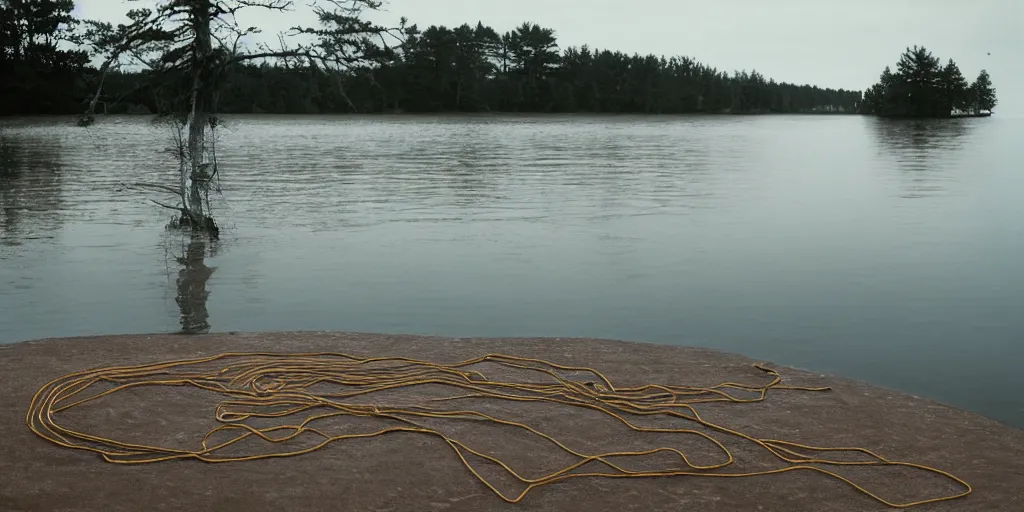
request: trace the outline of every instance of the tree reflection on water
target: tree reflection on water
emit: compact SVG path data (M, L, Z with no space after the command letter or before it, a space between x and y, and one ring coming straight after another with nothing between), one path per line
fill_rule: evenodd
M62 145L56 137L41 135L8 134L0 130L0 246L17 246L30 239L51 239L63 225L65 205L63 190L63 180Z
M876 147L892 161L902 188L902 197L909 199L923 198L947 193L947 187L951 180L958 179L964 175L963 149L971 147L972 133L980 119L927 119L923 120L885 119L871 119Z
M207 282L217 268L207 266L204 259L208 256L215 256L216 250L216 241L199 234L190 234L187 246L183 247L181 256L175 258L179 266L176 282L177 293L175 299L180 311L181 332L188 334L206 333L210 330L209 313L207 306L207 301L210 293L207 289Z

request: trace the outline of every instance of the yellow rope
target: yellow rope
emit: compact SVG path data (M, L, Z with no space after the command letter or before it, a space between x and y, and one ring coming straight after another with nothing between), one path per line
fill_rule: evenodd
M596 369L558 365L544 360L493 354L449 365L398 357L364 359L338 353L281 354L265 353L227 353L210 357L153 364L86 370L59 377L43 386L33 397L25 422L35 434L60 446L99 453L107 462L122 464L148 463L181 459L196 459L208 462L232 462L299 455L315 451L334 442L402 432L434 436L446 442L469 472L501 499L514 504L540 486L579 477L622 478L685 476L729 478L753 477L802 470L825 474L888 506L902 508L964 497L973 491L967 483L946 471L909 462L891 461L867 449L819 447L772 439L760 439L703 419L693 405L714 402L744 403L765 401L769 390L826 391L830 389L786 386L777 371L755 364L772 379L761 385L728 382L709 387L654 385L618 387ZM225 396L213 412L220 425L205 434L198 449L191 450L127 443L59 425L55 417L71 408L129 389L146 386L190 386ZM444 409L442 403L487 399L552 403L599 411L635 431L694 435L712 443L721 454L721 461L697 464L678 448L664 447L643 451L626 451L589 454L576 451L554 437L528 425L470 409ZM517 428L544 439L577 461L546 475L523 476L502 460L471 447L468 441L456 439L416 422L417 418L482 421ZM831 466L902 466L944 476L963 488L961 492L904 503L892 502L827 468ZM426 400L417 405L403 407L350 402L354 397L366 397L374 393L430 384L458 389L460 394ZM781 468L735 473L727 470L737 461L722 440L730 437L758 446L779 460ZM333 435L318 428L322 420L346 416L374 418L398 423L373 432ZM505 494L483 475L469 459L470 455L497 465L526 487L517 494ZM652 455L658 453L675 454L682 464L662 469L639 471L622 468L612 459ZM508 381L488 379L479 368L483 362L498 365L506 372L530 372L542 380ZM237 456L225 455L223 450L241 441L257 437L277 451ZM634 424L629 417L665 416L691 428L652 428ZM245 422L257 418L284 418L297 417L289 424L258 428ZM824 455L835 452L858 453L871 459L858 461L831 459ZM287 442L310 434L322 439L313 446L297 448ZM571 379L569 374L593 377L587 381ZM604 471L582 469L602 466Z

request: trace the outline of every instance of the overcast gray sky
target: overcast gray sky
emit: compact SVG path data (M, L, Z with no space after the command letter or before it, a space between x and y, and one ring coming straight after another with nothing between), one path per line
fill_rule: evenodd
M1024 116L1024 0L547 0L389 0L386 13L374 17L380 21L393 21L404 15L423 29L432 24L453 26L481 21L502 33L527 20L555 30L561 47L582 45L643 54L686 55L726 71L754 69L779 81L815 84L819 86L863 90L875 82L885 65L894 65L904 47L921 44L943 59L954 58L969 81L984 67L990 72L999 97L998 115ZM241 22L262 27L267 37L296 24L312 24L307 0L297 0L294 12L285 15L252 10ZM79 16L118 22L129 8L147 3L116 0L76 0Z

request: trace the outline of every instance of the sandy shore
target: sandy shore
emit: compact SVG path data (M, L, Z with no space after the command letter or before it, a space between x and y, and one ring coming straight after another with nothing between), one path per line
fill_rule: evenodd
M47 381L64 374L93 367L138 364L242 351L283 352L336 351L365 357L394 355L449 363L490 353L502 353L597 368L619 385L660 384L713 385L725 381L760 383L766 379L747 358L708 350L602 340L572 339L451 339L411 336L331 333L254 333L193 336L145 335L43 340L0 347L0 371L7 388L0 401L0 510L64 511L209 510L342 510L407 511L452 510L670 510L729 511L739 510L834 511L888 510L849 486L819 474L802 471L751 478L576 479L538 488L517 505L506 504L470 475L442 440L404 434L334 444L324 450L298 457L224 464L181 461L131 466L107 464L95 454L57 447L33 435L23 420L32 395ZM891 459L914 462L946 470L971 483L975 493L961 500L922 506L914 511L1024 511L1024 431L930 401L854 382L774 365L788 385L833 387L830 393L772 392L764 403L698 406L705 418L756 436L823 446L861 446ZM179 388L103 401L80 424L105 435L188 443L211 426L211 413ZM854 468L844 473L884 497L904 501L957 492L956 486L937 476L890 468ZM513 411L522 422L566 429L579 446L592 447L611 442L631 444L639 434L586 418L553 417L551 411L525 407ZM481 444L509 452L510 461L528 473L565 463L544 449L508 448L512 440L480 437ZM755 469L768 465L740 445L736 456ZM678 448L699 458L709 448L688 440ZM654 438L652 447L672 442Z

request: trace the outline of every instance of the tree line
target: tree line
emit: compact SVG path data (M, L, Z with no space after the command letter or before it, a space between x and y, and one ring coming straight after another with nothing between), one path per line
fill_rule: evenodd
M502 34L479 22L474 26L467 24L454 28L433 25L421 31L415 25L405 29L401 45L379 56L374 66L361 67L344 76L344 90L352 103L342 107L361 112L401 111L416 112L457 111L474 112L717 113L818 112L856 112L862 95L858 92L776 82L755 71L727 73L687 57L644 56L582 46L560 49L554 30L528 22Z
M89 56L85 50L61 48L61 42L72 47L78 40L75 33L78 22L71 14L74 5L72 0L0 0L0 114L66 114L82 110L81 98L85 96L86 84L84 80Z
M755 71L725 72L687 57L640 55L585 47L559 47L555 31L529 22L503 33L480 23L455 27L431 26L423 30L403 23L389 37L348 39L352 45L334 56L338 65L330 72L299 52L243 62L224 70L217 101L218 113L529 112L660 113L857 113L861 106L861 92L777 82ZM90 56L103 56L117 49L118 39L125 44L129 26L114 27L73 18L73 0L0 0L0 96L0 114L67 114L83 112L90 104L100 112L159 112L166 109L168 69L157 69L140 59L112 62L109 70L89 65ZM335 26L347 34L383 34L360 19L361 27ZM377 2L361 0L351 4L373 8ZM129 57L136 48L124 48L120 55ZM190 0L175 0L166 5L185 5ZM94 94L102 82L102 95Z
M988 72L982 69L976 80L969 85L955 62L950 58L943 67L940 59L923 47L915 46L906 50L899 59L895 73L887 66L882 73L879 81L864 93L863 109L865 113L886 117L913 117L942 118L961 115L980 115L984 112L990 113L997 103L995 92Z

